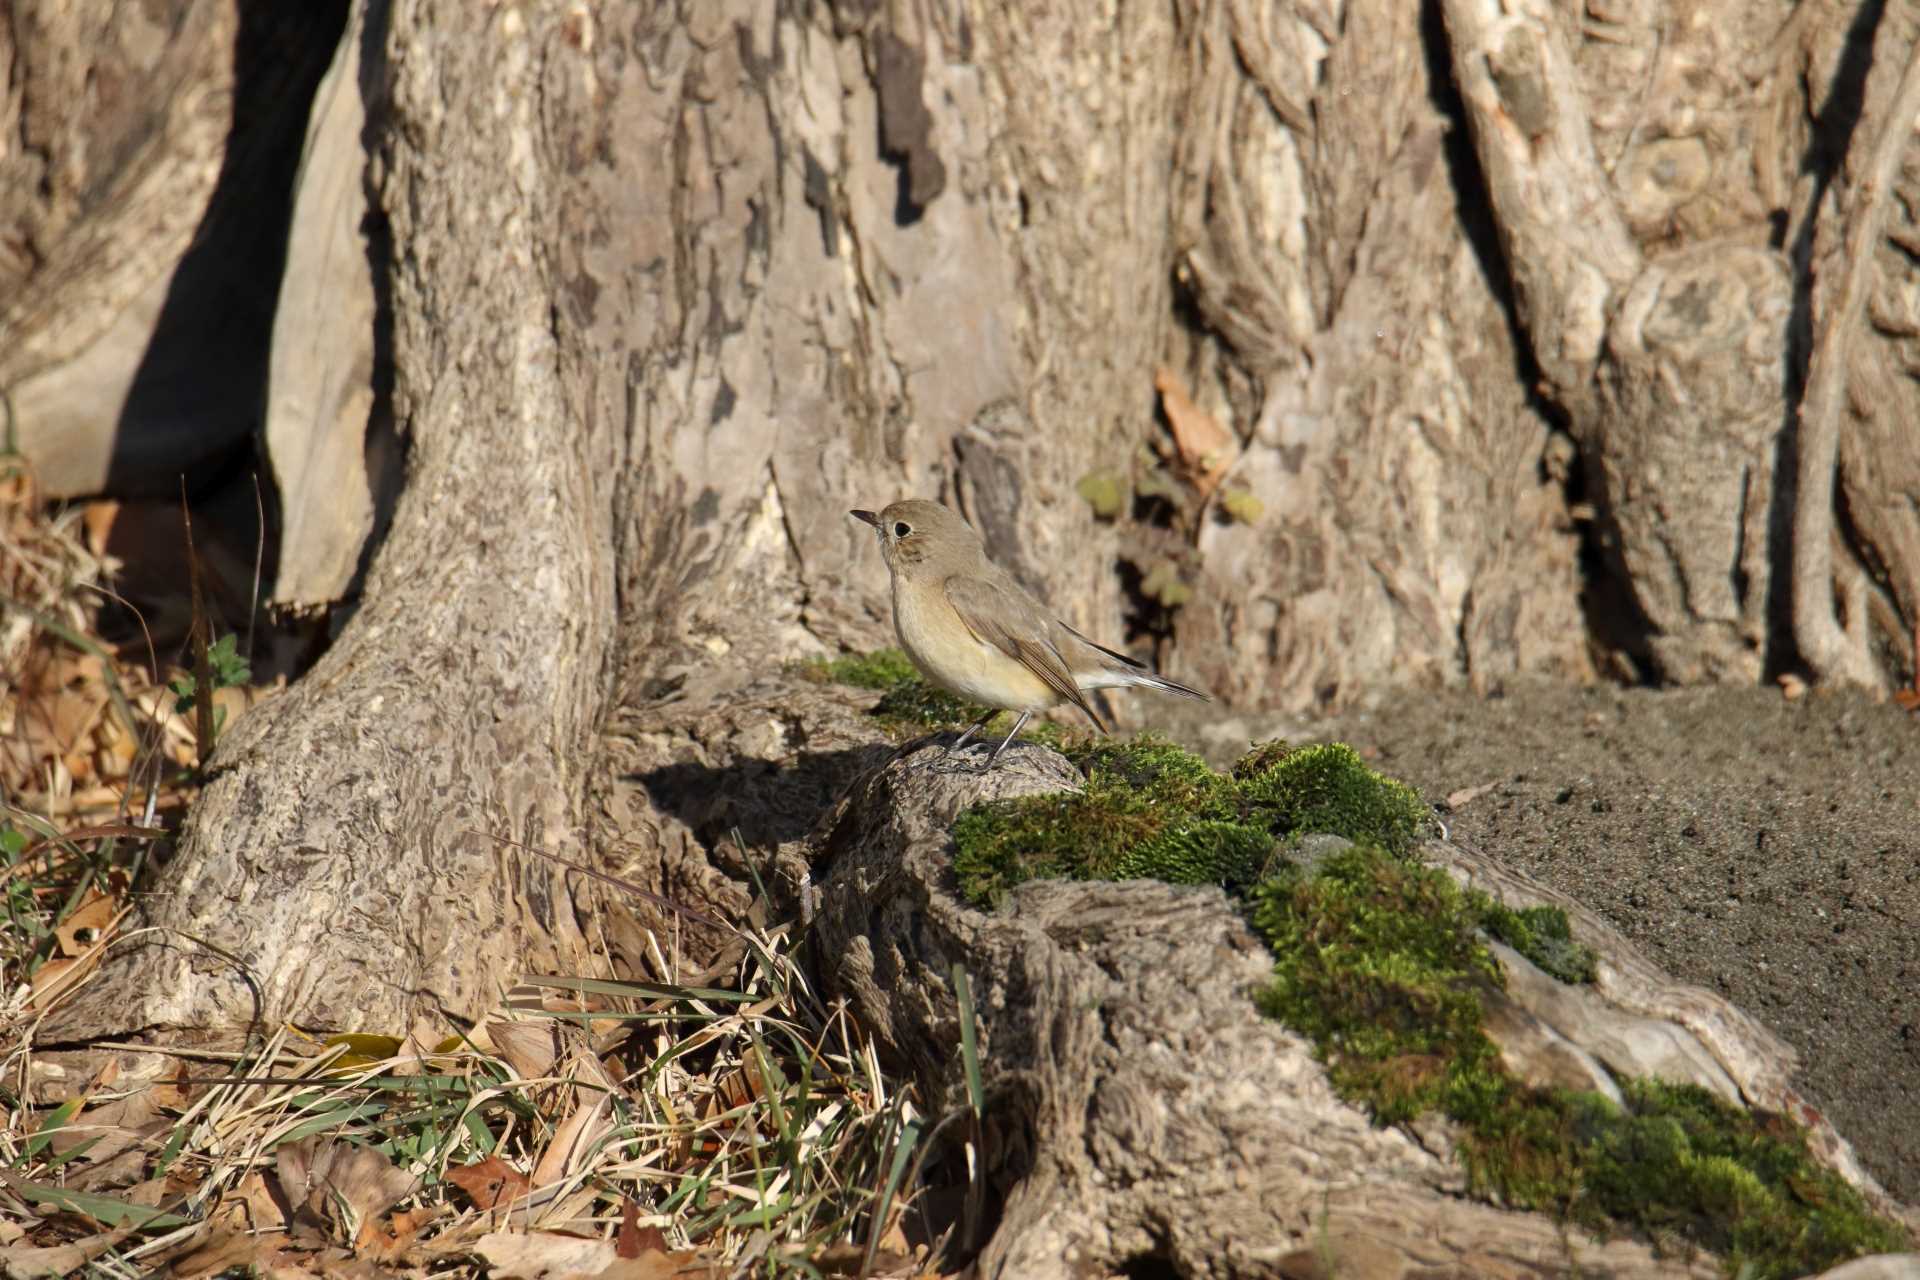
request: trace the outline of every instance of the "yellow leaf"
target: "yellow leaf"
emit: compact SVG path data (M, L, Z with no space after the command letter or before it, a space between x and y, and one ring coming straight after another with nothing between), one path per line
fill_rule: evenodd
M1124 507L1126 496L1126 481L1118 473L1103 470L1091 472L1081 478L1076 486L1076 491L1090 506L1098 518L1110 520L1118 516Z
M1250 491L1242 489L1229 489L1222 493L1220 501L1222 507L1230 518L1240 523L1251 525L1258 522L1264 513L1264 503Z

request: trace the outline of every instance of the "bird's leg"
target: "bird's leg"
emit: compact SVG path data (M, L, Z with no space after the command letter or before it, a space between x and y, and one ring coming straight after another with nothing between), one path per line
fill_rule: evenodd
M985 766L981 771L983 774L990 771L998 757L1017 735L1031 714L1031 711L1022 711L1012 728L1003 740L993 751L989 756Z
M988 724L999 712L995 709L990 709L981 717L975 720L949 748L943 753L943 757L958 753L977 732Z
M970 725L955 742L946 748L926 766L937 772L946 772L947 762L958 753L977 732L987 724L998 714L997 710L990 710Z

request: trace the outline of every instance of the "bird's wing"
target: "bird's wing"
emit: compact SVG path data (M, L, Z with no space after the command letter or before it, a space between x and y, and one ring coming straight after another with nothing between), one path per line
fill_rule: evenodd
M1010 581L1002 583L967 574L954 574L943 583L949 603L975 638L995 647L1023 664L1059 695L1079 706L1102 732L1108 731L1098 712L1081 691L1065 661L1049 637L1050 619L1023 589Z
M1147 670L1145 664L1127 655L1111 649L1092 640L1063 621L1056 624L1084 644L1129 669L1143 671Z

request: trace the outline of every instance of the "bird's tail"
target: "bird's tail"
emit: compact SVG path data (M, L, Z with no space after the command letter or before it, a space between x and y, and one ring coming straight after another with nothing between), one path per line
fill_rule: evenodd
M1135 685L1157 689L1166 692L1202 701L1212 701L1211 695L1144 668L1130 673L1132 678L1127 682Z
M1211 695L1156 673L1135 659L1097 644L1065 624L1060 624L1072 635L1110 661L1105 670L1092 673L1076 672L1076 683L1082 690L1123 687L1145 687L1203 701L1212 701Z

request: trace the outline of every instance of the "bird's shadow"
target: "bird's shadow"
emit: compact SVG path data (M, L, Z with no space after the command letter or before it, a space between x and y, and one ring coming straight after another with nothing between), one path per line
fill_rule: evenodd
M771 849L815 834L823 818L855 782L894 761L934 747L951 748L961 737L959 730L940 730L899 743L877 742L847 749L799 753L779 759L747 757L719 766L686 761L627 775L622 781L643 787L654 808L683 822L702 845L710 850L727 838L746 848ZM912 766L943 774L984 776L986 760L998 741L975 738L956 755L929 755Z
M715 766L692 762L677 763L631 775L627 780L643 787L655 808L683 822L708 849L727 836L750 848L772 848L808 837L838 799L856 780L891 761L903 748L882 741L853 748L813 752L804 751L781 759L750 757Z

